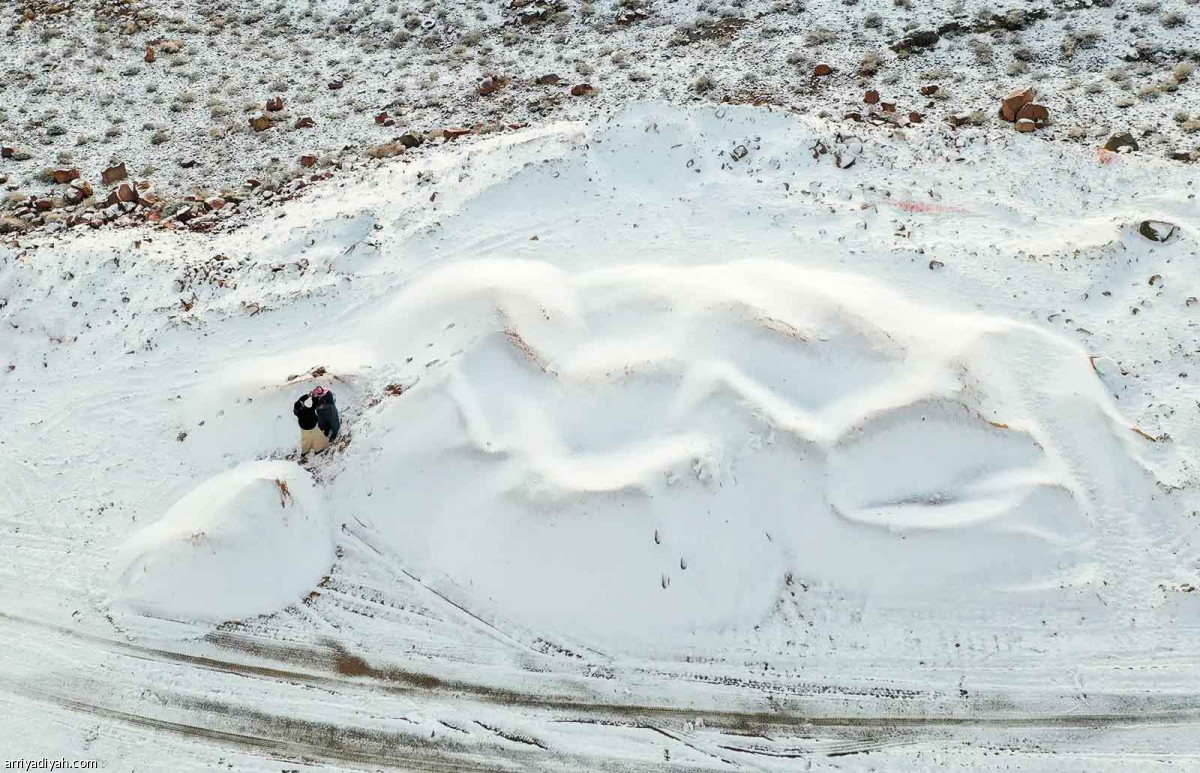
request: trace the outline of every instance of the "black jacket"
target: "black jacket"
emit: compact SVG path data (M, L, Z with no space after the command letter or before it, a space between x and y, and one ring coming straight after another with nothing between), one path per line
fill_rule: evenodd
M304 394L294 403L293 411L298 420L301 429L310 429L315 426L319 428L328 439L332 440L336 438L340 429L340 418L337 410L333 393L327 391L319 398L312 398L310 394ZM307 398L311 398L312 406L304 404Z

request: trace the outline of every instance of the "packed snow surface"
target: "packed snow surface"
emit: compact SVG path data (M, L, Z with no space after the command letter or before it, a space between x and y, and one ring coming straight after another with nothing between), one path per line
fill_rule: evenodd
M1042 770L1126 770L1132 754L1145 769L1181 770L1197 759L1200 530L1198 350L1200 222L1193 179L1181 165L978 131L846 135L822 120L751 108L681 109L649 104L592 124L559 123L379 166L228 232L100 231L0 248L0 383L15 400L0 437L0 709L12 718L0 735L20 755L99 757L138 769L234 767L239 769L592 770L811 769L896 770L1004 764ZM292 401L318 384L337 394L343 433L325 453L302 461Z

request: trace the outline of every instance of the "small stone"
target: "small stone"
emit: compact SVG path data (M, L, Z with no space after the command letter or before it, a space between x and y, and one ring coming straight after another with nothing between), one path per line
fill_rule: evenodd
M315 121L310 117L305 116L298 119L294 125L294 129L304 129L313 128L315 125Z
M1036 123L1030 119L1019 119L1015 124L1017 131L1025 133L1034 131L1037 127Z
M328 83L327 85L329 90L340 90L344 85L344 80L336 80Z
M127 178L127 172L125 164L122 161L119 165L105 169L102 173L102 184L109 185Z
M1107 141L1104 147L1106 150L1114 152L1131 152L1139 150L1139 145L1129 132L1113 134Z
M538 77L535 82L539 85L557 85L561 78L556 74L549 74Z
M271 112L275 112L282 111L284 107L284 102L281 97L277 96L267 100L265 107L266 111Z
M731 153L731 157L736 161L745 158L748 154L747 148L743 145L737 145Z
M5 146L5 147L0 148L0 158L6 159L10 159L14 157L15 153L15 149L13 147L9 147Z
M80 174L79 169L60 169L54 170L52 174L55 183L63 185L79 178Z
M864 103L873 105L879 102L880 98L880 93L876 90L868 90L864 95L863 99Z
M384 111L374 116L374 120L377 125L385 125L389 120L388 112Z
M217 197L208 198L204 202L209 209L213 211L220 211L227 203L224 199Z
M40 212L45 211L50 211L53 207L53 203L51 199L47 198L40 198L35 200L34 204L36 210Z
M423 140L418 134L409 131L408 133L402 134L399 140L402 145L407 148L415 148L422 144Z
M1011 122L1016 121L1019 110L1025 105L1033 101L1036 95L1036 91L1031 87L1023 89L1019 89L1012 92L1001 101L1000 115L1002 119Z
M943 268L945 264L941 261L934 259L929 262L929 269L934 270Z
M1177 229L1175 225L1164 221L1152 220L1143 220L1139 226L1139 233L1144 237L1151 241L1158 242L1165 242L1173 236Z
M265 116L257 116L249 119L249 126L256 132L260 132L270 128L271 126L271 121Z
M821 63L816 65L814 71L814 75L818 77L822 77L830 75L833 73L833 69L829 64Z
M456 140L457 138L471 133L471 129L462 127L456 127L452 128L447 128L442 130L442 134L446 141Z
M178 40L166 40L161 43L160 47L164 53L171 54L178 54L182 49L184 44Z
M883 112L888 113L894 113L896 110L896 103L881 102L880 106Z
M496 78L492 76L488 76L479 82L475 91L481 96L487 96L493 93L499 89L501 85Z
M920 112L913 111L908 114L909 122L913 124L923 123L923 116Z
M147 46L145 49L144 61L147 63L153 63L156 58L154 50L152 47Z
M571 95L576 97L587 96L594 93L595 89L590 84L582 83L572 87L570 91Z
M300 166L304 168L310 168L316 164L318 159L316 155L302 155L299 160Z
M920 89L920 94L924 96L932 96L936 94L940 90L940 86L935 84L923 86Z

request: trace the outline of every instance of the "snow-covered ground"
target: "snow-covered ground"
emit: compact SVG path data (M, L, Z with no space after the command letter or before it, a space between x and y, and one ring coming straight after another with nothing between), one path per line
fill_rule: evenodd
M0 754L95 759L127 769L348 770L920 770L967 767L1048 770L1186 770L1200 765L1200 484L1200 370L1200 214L1187 165L983 129L848 134L843 123L766 108L641 105L595 121L545 124L361 171L224 232L90 231L0 247L0 383L9 397L0 438L0 631ZM301 466L292 400L318 383L335 391L344 421L339 444ZM1138 232L1147 218L1176 226L1161 243Z

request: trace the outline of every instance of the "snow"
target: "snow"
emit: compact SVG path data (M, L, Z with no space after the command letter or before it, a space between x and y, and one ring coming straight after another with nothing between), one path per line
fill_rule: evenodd
M301 599L327 572L334 559L332 522L309 475L291 462L248 462L200 483L157 520L132 535L119 552L120 576L116 579L112 606L138 614L221 623L274 612Z
M1196 362L1200 234L1194 182L1181 165L976 130L846 137L826 120L746 107L684 109L643 103L603 121L539 126L346 177L335 196L318 189L230 234L99 231L0 247L0 381L18 408L0 438L0 700L15 718L0 735L18 753L94 755L139 769L212 767L633 770L795 767L908 770L1004 763L1033 771L1187 767L1196 756L1200 560ZM335 391L344 422L339 444L301 466L291 401L318 383ZM1176 225L1165 243L1138 233L1147 218ZM837 168L833 150L854 147L854 167Z

